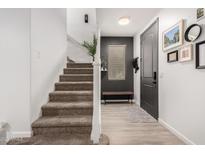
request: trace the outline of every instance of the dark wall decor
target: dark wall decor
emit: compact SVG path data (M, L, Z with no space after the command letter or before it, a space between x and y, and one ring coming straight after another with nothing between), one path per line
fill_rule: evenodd
M196 44L196 68L199 69L205 69L205 40L197 43Z
M102 60L101 63L101 72L106 72L107 70L107 62L104 60Z
M136 74L139 69L138 61L139 57L135 58L134 58L132 62L133 67L135 70L135 72Z
M178 50L171 52L167 54L167 62L169 63L178 61Z
M86 14L85 13L84 18L85 23L88 23L88 14Z
M132 64L133 56L133 37L101 37L101 61L106 64L106 67L108 70L101 73L101 86L102 92L105 91L133 91L133 68ZM125 79L121 80L109 80L108 76L109 72L109 68L108 58L109 54L108 51L110 46L116 46L121 45L126 45L125 54Z
M200 25L196 24L193 24L191 25L187 28L185 32L184 37L187 42L192 42L196 40L200 37L202 31L202 27Z

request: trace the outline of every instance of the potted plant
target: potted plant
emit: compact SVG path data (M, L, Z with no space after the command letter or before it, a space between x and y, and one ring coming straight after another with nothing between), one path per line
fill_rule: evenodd
M93 63L95 61L95 57L97 44L97 39L95 35L93 35L93 41L91 42L84 41L82 45L84 47L88 50L88 54L91 56L92 56Z

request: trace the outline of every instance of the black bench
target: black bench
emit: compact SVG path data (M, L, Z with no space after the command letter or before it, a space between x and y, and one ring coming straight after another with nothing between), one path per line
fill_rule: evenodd
M106 104L106 100L111 99L112 101L112 99L116 100L120 100L127 99L128 101L128 102L132 103L132 101L134 93L130 91L120 91L116 92L112 91L107 92L109 91L105 92L102 92L102 97L104 101L105 105Z

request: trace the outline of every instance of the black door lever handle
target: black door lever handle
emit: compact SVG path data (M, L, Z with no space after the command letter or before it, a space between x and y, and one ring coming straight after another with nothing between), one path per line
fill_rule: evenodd
M156 84L157 84L157 81L154 81L151 83Z
M156 84L157 84L157 80L156 82L157 78L157 72L153 72L153 82L151 83Z
M153 72L153 80L156 80L157 78L157 72Z

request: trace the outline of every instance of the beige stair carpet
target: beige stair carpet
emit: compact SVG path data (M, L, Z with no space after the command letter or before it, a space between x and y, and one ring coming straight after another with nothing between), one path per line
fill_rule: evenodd
M93 103L93 67L91 63L67 63L67 66L64 70L64 74L60 75L58 83L55 83L55 90L49 94L49 102L41 107L42 116L38 119L32 123L32 127L33 135L31 138L21 138L10 140L7 144L93 144L90 140L92 125ZM105 135L101 135L100 144L108 144L110 139Z

